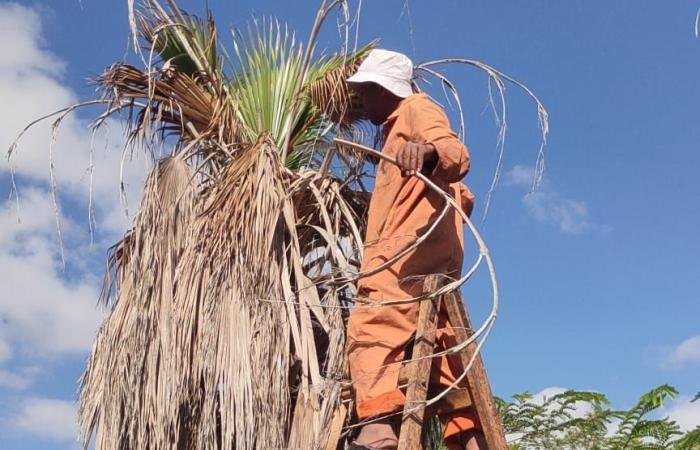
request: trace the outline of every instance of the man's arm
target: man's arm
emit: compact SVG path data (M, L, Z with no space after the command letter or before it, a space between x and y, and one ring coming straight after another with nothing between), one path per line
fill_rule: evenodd
M432 178L450 183L458 181L465 176L469 169L470 162L467 148L458 138L455 132L450 128L448 120L444 112L436 105L431 102L426 102L419 105L411 105L409 116L411 131L410 139L399 150L397 154L397 161L402 169L404 176L409 176L421 171Z

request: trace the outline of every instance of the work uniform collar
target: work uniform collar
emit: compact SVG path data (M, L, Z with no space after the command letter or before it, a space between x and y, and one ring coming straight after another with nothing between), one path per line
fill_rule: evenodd
M423 93L418 93L410 95L402 100L394 111L388 116L386 120L383 124L385 126L390 124L405 110L408 105L417 100L423 98L427 98L427 94Z

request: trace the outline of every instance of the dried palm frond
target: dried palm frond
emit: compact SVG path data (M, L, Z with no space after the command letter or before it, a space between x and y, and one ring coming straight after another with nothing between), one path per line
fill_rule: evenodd
M181 420L187 422L192 448L227 448L246 449L283 447L286 434L286 421L289 405L288 371L290 355L287 313L283 302L267 303L259 299L282 298L282 266L284 230L280 225L280 212L285 193L283 170L276 147L268 135L264 135L230 164L217 185L201 198L202 214L192 225L193 245L186 247L177 275L178 283L174 299L178 312L174 325L177 329L174 345L174 368L172 374L180 388L172 400L183 409Z
M81 384L80 422L85 436L95 435L95 448L169 448L177 436L174 432L178 425L173 423L175 404L171 402L171 393L178 389L168 370L175 330L173 326L174 310L175 272L181 255L190 238L189 228L195 212L195 190L191 181L191 170L180 157L163 159L152 169L145 186L143 199L132 232L124 239L111 260L115 266L116 278L114 307L99 332Z
M356 121L364 118L361 114L346 81L357 69L369 51L376 46L376 42L373 42L351 54L344 54L336 55L319 64L317 68L310 77L311 79L306 90L314 107L320 110L325 117L332 122L348 128Z
M498 158L491 184L488 191L482 220L486 220L490 207L492 198L501 175L504 161L506 132L507 128L505 92L506 83L510 83L520 88L535 102L541 137L539 149L535 163L535 167L531 190L535 191L543 179L545 167L545 157L544 152L549 131L549 117L546 109L539 98L524 84L510 76L480 61L461 58L447 58L438 60L429 61L418 64L415 68L417 73L436 78L452 95L456 101L460 120L460 135L464 134L464 119L459 94L453 82L443 74L433 68L446 65L459 65L476 68L486 73L488 77L489 97L491 107L496 117L496 121L499 126L499 130L497 142L498 152ZM498 115L491 91L492 81L496 86L500 101L500 115Z
M183 143L204 139L224 140L231 143L241 142L241 128L228 98L224 93L222 83L214 87L213 80L209 88L205 87L201 78L197 79L175 70L162 71L155 70L148 74L133 66L123 63L118 63L107 69L97 80L107 98L114 104L132 104L138 111L132 124L132 139L138 139L143 143L152 142L155 138L152 133L173 134L179 137ZM145 102L144 106L139 107L133 102L137 100ZM209 149L214 152L219 149ZM210 91L213 86L214 94Z

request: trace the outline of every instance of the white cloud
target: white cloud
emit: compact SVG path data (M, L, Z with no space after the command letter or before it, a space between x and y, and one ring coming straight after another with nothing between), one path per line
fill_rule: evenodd
M65 64L54 55L42 47L42 33L39 15L35 10L10 3L0 5L0 42L12 42L3 51L3 57L0 61L0 97L8 107L0 109L0 151L7 149L23 128L33 120L78 102L76 94L61 81ZM97 205L98 225L106 231L115 232L123 230L129 224L121 212L119 196L120 168L124 140L121 125L113 121L108 121L104 130L97 133L94 142L92 189L95 199L100 199ZM58 130L52 151L55 177L58 185L59 200L64 199L87 205L90 182L89 177L91 137L88 121L80 120L74 113L63 120ZM49 149L52 138L51 126L53 118L32 128L22 138L12 157L12 165L17 175L48 190L49 176ZM131 200L138 198L143 172L143 160L132 163L127 160L125 178ZM9 174L11 168L6 159L2 158L0 174ZM19 192L22 198L23 190L21 185Z
M72 401L38 397L30 391L32 383L51 371L54 362L70 356L84 356L89 350L103 314L96 306L107 245L115 242L129 224L120 208L119 179L123 142L123 131L117 122L108 122L109 133L99 132L95 140L93 183L87 171L91 164L91 136L87 122L74 114L62 121L53 150L60 213L56 214L50 194L49 147L51 140L51 120L39 124L22 138L12 160L18 182L19 213L13 204L0 204L0 352L0 389L13 391L12 411L3 411L0 434L18 434L37 439L64 441L75 440L77 435L76 406ZM0 6L0 42L6 43L0 63L0 98L6 107L0 109L0 154L4 153L22 129L32 120L79 101L75 92L62 80L67 65L43 46L41 10L3 2ZM132 211L140 193L145 171L143 161L132 164L127 161L125 180ZM89 244L87 209L91 183L97 222L97 242L92 248ZM8 194L10 168L4 156L0 161L0 193ZM58 214L64 236L67 270L61 266L56 224Z
M5 370L0 370L0 388L6 388L14 390L22 390L26 388L30 385L32 380L25 377L21 374Z
M70 440L76 440L78 435L77 416L77 407L75 402L48 398L31 398L24 401L21 405L19 411L10 421L12 428L16 431L36 438L61 441Z
M586 202L563 198L559 193L541 191L531 193L524 197L523 201L532 217L543 223L552 223L557 225L562 232L569 233L579 233L590 230L594 227L588 219L589 214Z
M666 415L671 419L677 422L683 431L688 431L700 426L700 401L691 402L691 397L687 396L682 396L677 399L667 408L665 408L662 415Z
M4 323L0 336L5 343L12 343L30 351L37 351L44 354L60 356L67 353L85 352L89 348L94 332L102 317L102 313L95 307L99 290L91 274L82 274L75 283L66 281L61 276L62 269L56 259L56 246L54 234L54 220L49 201L43 193L30 188L22 201L27 220L21 224L17 224L14 211L8 208L0 212L0 271L4 293L0 297L0 317ZM70 220L64 219L63 224L70 224Z
M11 68L16 68L21 71L39 72L44 71L56 72L63 70L65 64L54 56L43 51L36 43L42 39L41 21L37 11L14 3L2 3L0 7L0 33L13 37L12 46L6 46L3 50L3 57L0 61L0 70Z
M532 184L534 177L534 168L531 166L515 165L511 170L506 173L505 180L505 184L511 186L527 186Z
M35 366L31 366L27 367L22 367L12 371L0 369L0 388L10 389L16 391L21 391L29 387L40 373L40 369Z
M5 361L9 360L12 354L11 348L10 347L8 343L4 340L0 338L0 365L2 365Z
M601 228L590 221L588 206L585 201L567 198L553 188L550 184L545 181L540 186L537 191L529 193L523 197L522 201L528 211L529 215L539 222L557 225L561 232L576 234ZM505 174L505 185L531 188L534 172L533 167L517 165Z
M89 246L87 210L91 182L89 176L91 135L86 122L73 114L62 122L53 151L60 209L59 215L68 263L67 271L61 265L54 206L49 193L49 144L51 140L51 121L41 123L23 137L12 160L18 180L19 196L19 212L5 202L0 209L0 378L0 387L18 390L27 388L38 373L26 367L71 355L83 355L88 351L103 314L96 306L100 285L99 275L107 246L117 240L129 224L120 208L119 177L123 140L122 130L117 122L108 122L111 131L98 133L95 140L93 188L99 245ZM30 121L78 101L77 95L61 80L67 64L43 47L41 20L38 10L11 3L0 3L0 42L11 43L5 46L0 63L0 97L6 106L0 110L0 153L8 148L18 134ZM132 210L139 193L145 171L144 164L136 162L125 173ZM8 192L10 167L5 157L0 162L0 192ZM41 412L37 405L58 407L56 403L26 404L26 412ZM95 267L96 258L102 263Z
M669 348L662 350L661 366L664 368L679 368L686 365L700 362L700 335L695 335L683 341L675 347Z

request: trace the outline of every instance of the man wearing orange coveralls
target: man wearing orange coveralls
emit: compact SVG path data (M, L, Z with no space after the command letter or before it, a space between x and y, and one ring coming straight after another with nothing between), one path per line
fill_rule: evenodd
M379 164L368 215L368 225L361 271L366 272L381 265L410 245L431 226L444 207L445 200L413 175L421 172L454 197L467 213L471 212L474 197L460 181L468 171L470 163L467 149L451 129L444 111L423 93L412 93L413 64L405 55L376 48L370 52L355 74L347 80L356 95L367 118L375 124L383 126L384 142L382 152L398 161L400 168L384 161ZM399 371L406 347L415 331L419 306L416 302L374 307L358 301L351 312L348 324L348 360L355 393L358 418L363 421L402 411L405 398L398 385ZM437 273L459 279L463 260L463 220L452 209L423 243L376 274L359 279L357 297L377 301L395 301L419 296L422 292L422 279L428 274ZM473 412L469 410L457 410L441 418L445 426L445 438L450 450L485 450L486 446ZM351 449L396 449L398 439L388 419L371 422L363 426ZM431 371L431 386L441 390L453 383L463 370L459 356L435 358ZM441 349L452 347L456 342L445 312L440 311L437 341Z

